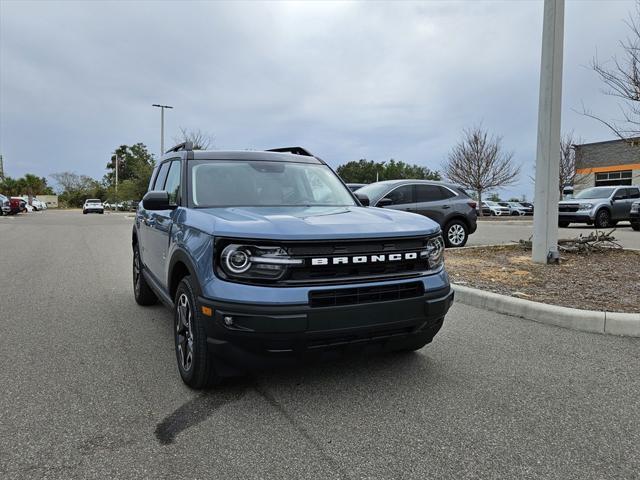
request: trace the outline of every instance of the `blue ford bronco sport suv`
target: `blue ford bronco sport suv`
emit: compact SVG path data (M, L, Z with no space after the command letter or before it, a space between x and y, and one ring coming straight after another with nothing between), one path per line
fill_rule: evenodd
M134 295L138 305L151 305L159 299L174 311L175 348L179 372L184 382L192 388L204 388L227 376L242 374L248 369L344 350L416 350L429 343L440 328L454 297L443 264L444 246L439 225L424 216L388 209L367 207L368 198L352 193L326 163L298 146L268 151L194 151L188 142L167 151L153 172L148 192L138 207L132 234Z

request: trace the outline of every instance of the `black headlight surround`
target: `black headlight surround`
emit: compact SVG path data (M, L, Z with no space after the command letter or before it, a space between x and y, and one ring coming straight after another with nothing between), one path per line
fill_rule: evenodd
M214 268L219 277L232 281L258 283L269 283L276 282L285 277L290 266L302 264L304 260L291 258L284 247L266 242L232 240L218 243L215 248L214 259Z
M444 260L445 244L441 231L438 234L432 235L425 239L425 250L421 254L421 258L426 259L429 272L434 272L440 270L444 265Z

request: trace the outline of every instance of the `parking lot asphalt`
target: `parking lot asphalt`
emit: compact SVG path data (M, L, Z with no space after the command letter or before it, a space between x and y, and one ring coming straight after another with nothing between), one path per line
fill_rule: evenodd
M517 242L521 239L529 239L533 233L533 223L531 219L497 220L483 220L478 221L478 228L476 232L469 236L468 246ZM623 247L627 248L640 249L640 232L632 230L629 222L620 222L613 234L612 234ZM573 238L581 235L586 236L595 230L593 226L579 225L572 225L567 228L559 228L559 238ZM605 229L606 233L612 229Z
M142 308L134 302L131 289L130 219L125 215L83 215L78 212L50 212L0 220L0 360L0 478L190 478L251 479L256 478L371 479L398 478L487 479L538 478L587 479L640 479L640 340L569 331L456 304L434 342L417 353L348 358L338 361L256 374L203 393L191 391L182 384L176 371L170 312L162 307ZM511 226L504 225L502 235L511 236Z

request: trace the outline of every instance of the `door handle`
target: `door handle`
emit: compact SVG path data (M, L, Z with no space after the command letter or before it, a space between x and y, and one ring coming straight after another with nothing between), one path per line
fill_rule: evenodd
M448 209L451 207L448 205L443 205L442 208L444 209Z
M154 219L150 219L146 218L147 219L143 219L143 223L147 226L153 226L155 225L155 221Z

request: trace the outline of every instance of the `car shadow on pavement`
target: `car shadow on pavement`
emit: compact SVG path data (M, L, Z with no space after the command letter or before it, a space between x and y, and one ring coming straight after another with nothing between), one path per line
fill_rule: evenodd
M316 442L278 400L269 387L272 383L287 389L295 389L305 379L316 384L330 384L345 380L345 375L354 390L361 390L357 382L362 382L363 386L371 383L371 372L380 372L382 382L392 377L400 389L405 385L411 385L416 374L429 376L430 358L415 352L404 353L381 353L369 355L348 354L335 359L305 363L293 366L254 372L246 376L229 378L220 384L208 390L200 392L164 418L157 424L154 434L161 445L171 445L180 433L206 420L222 407L239 401L250 392L255 393L272 407L311 444Z
M240 378L227 382L224 386L213 391L203 391L185 403L157 424L155 431L155 435L161 445L166 445L171 444L179 433L202 422L212 415L217 410L224 405L235 402L242 398L250 387L252 383L246 378Z

